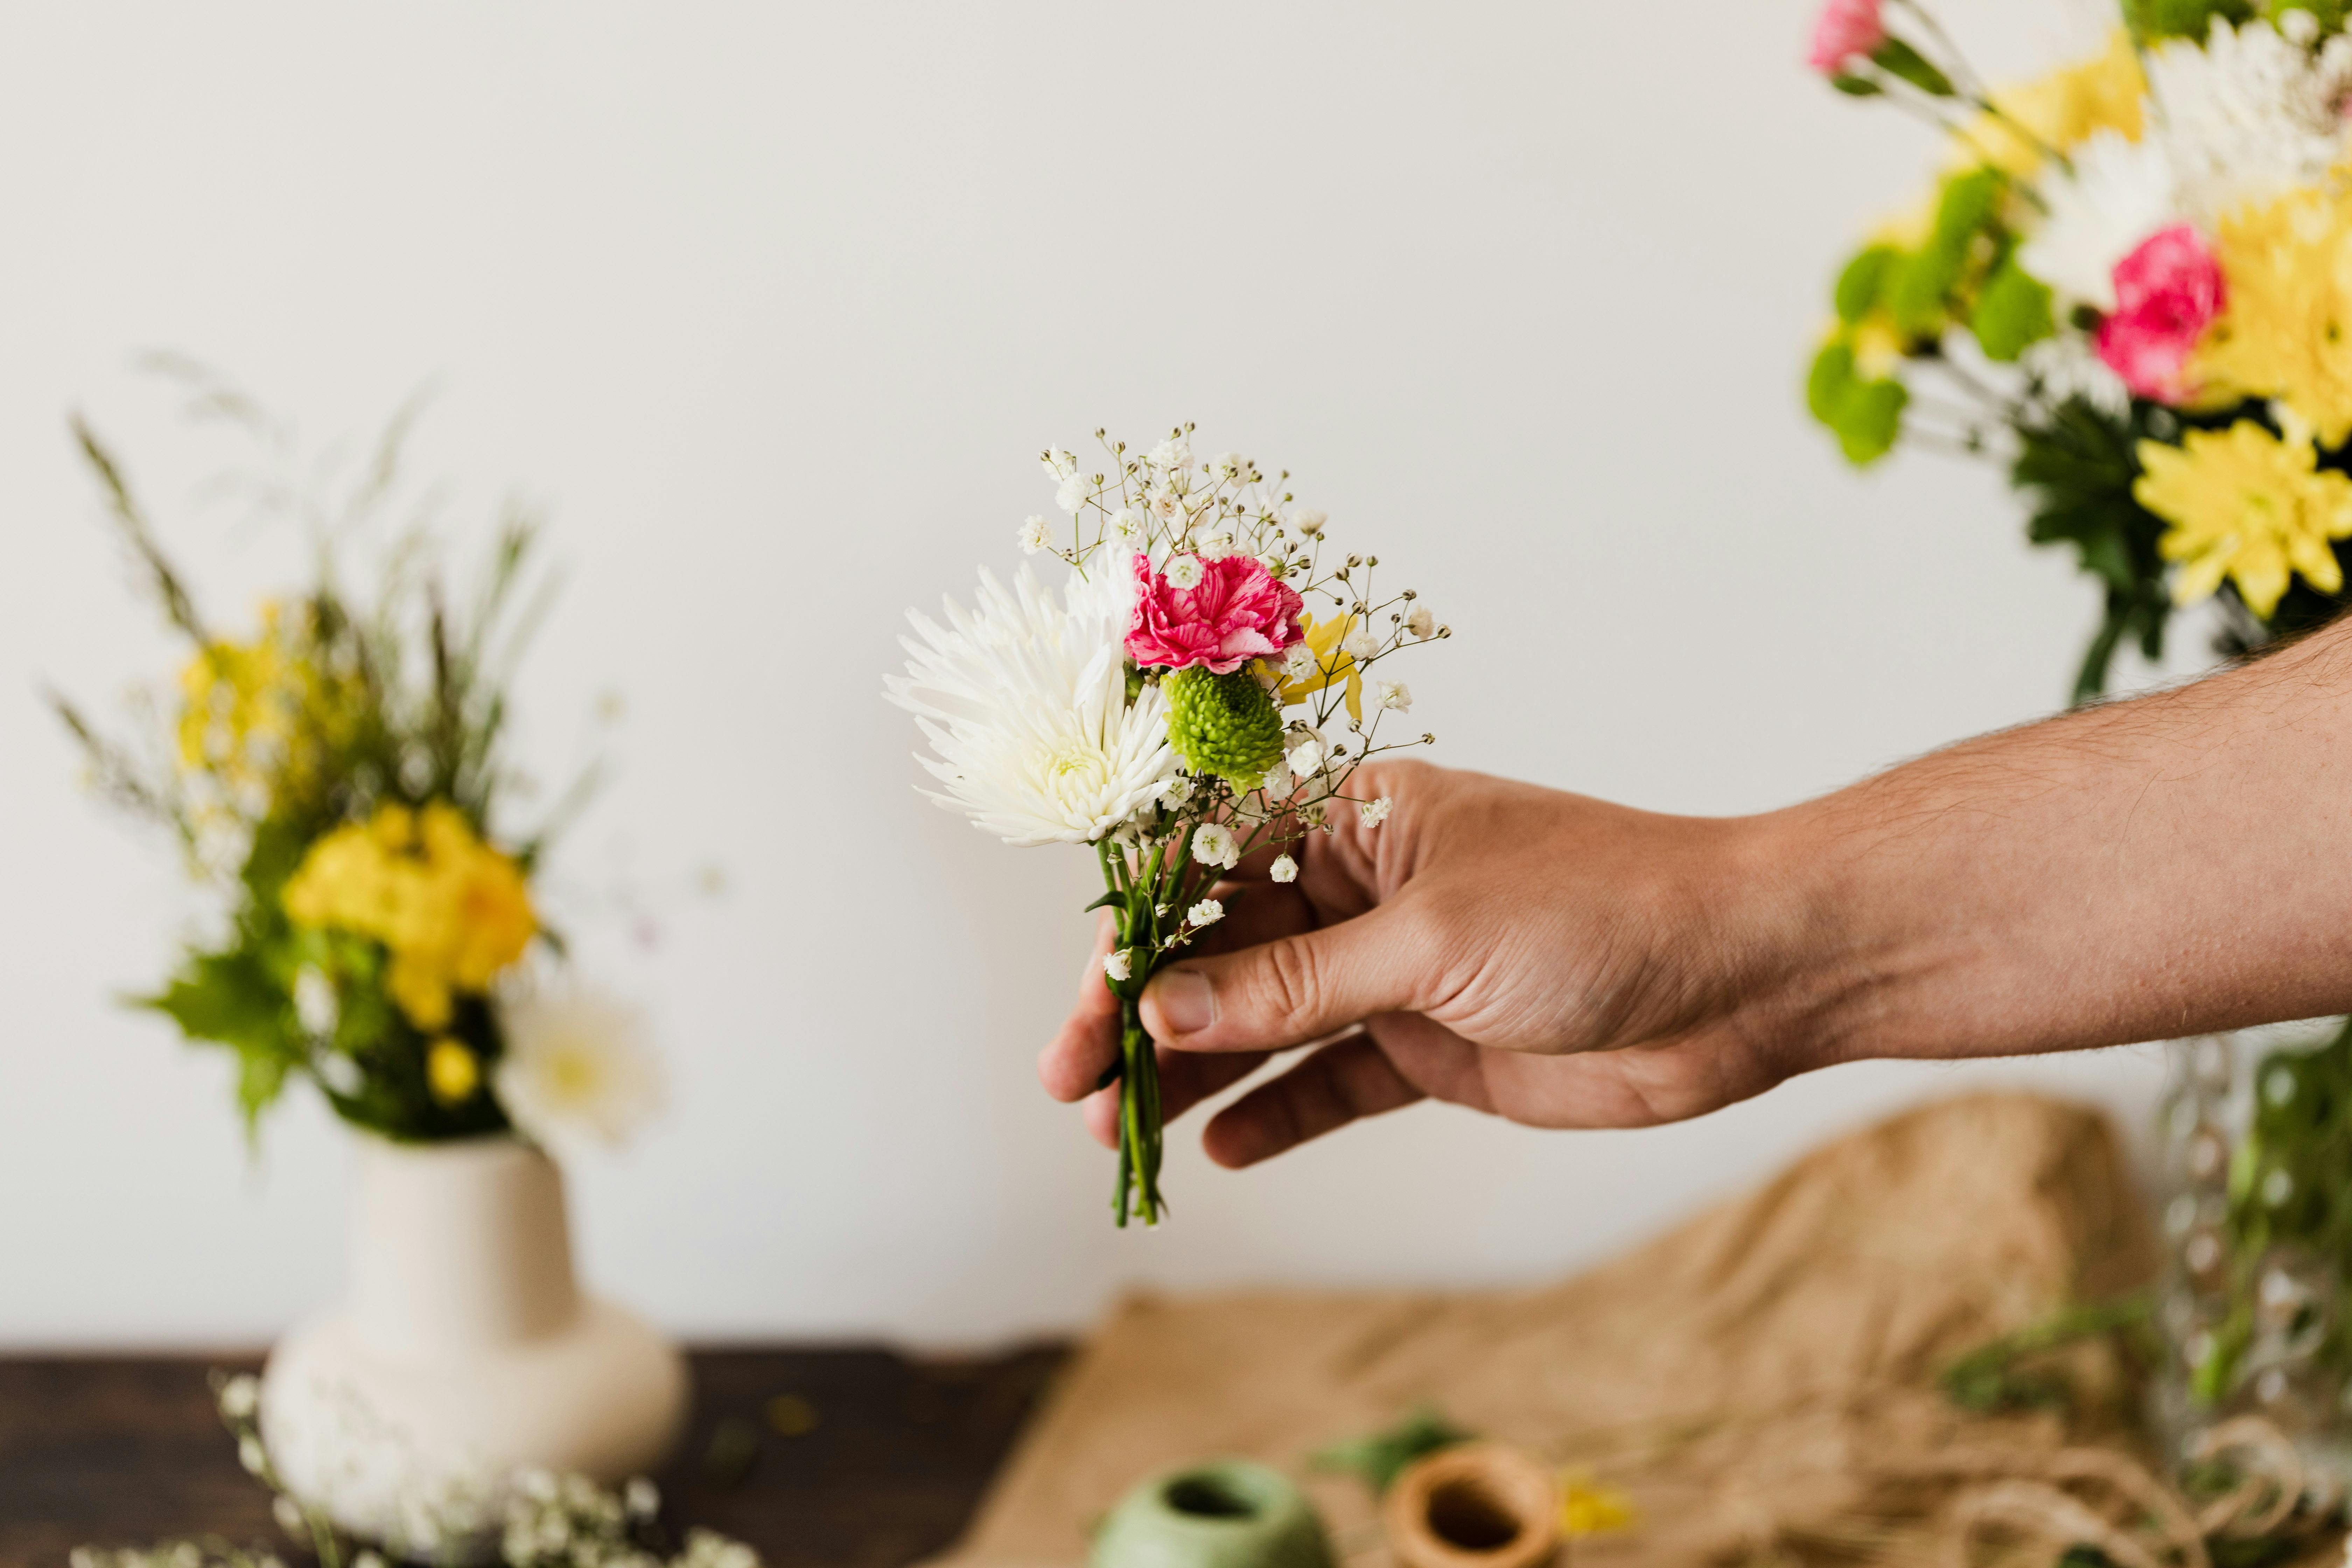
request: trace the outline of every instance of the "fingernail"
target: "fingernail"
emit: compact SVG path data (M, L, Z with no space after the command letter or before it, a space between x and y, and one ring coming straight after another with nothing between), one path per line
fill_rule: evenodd
M1208 1026L1215 1021L1216 1008L1213 986L1205 975L1181 969L1167 971L1152 980L1147 991L1168 1027L1178 1034L1192 1034Z

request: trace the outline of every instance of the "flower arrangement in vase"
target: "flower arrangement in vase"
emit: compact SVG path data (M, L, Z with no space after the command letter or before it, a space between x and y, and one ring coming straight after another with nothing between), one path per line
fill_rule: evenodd
M1120 1094L1114 1222L1160 1222L1162 1135L1156 1048L1142 1022L1139 1000L1151 975L1215 925L1253 880L1294 881L1309 837L1349 808L1374 828L1390 814L1390 800L1349 794L1354 772L1370 758L1434 738L1381 739L1382 721L1411 710L1410 688L1373 668L1402 648L1451 636L1412 589L1377 593L1378 556L1327 552L1326 518L1237 454L1195 462L1187 424L1142 454L1097 430L1108 471L1087 474L1076 455L1055 447L1040 454L1067 531L1032 516L1017 530L1020 547L1068 568L1058 595L1024 568L1009 589L983 568L975 610L946 601L941 622L913 612L905 675L885 677L888 699L912 712L933 753L917 759L940 786L930 797L1013 845L1084 844L1094 848L1106 890L1094 903L1116 926L1102 979L1119 1005L1120 1050L1110 1076Z
M2126 0L2104 52L2012 89L1984 86L1919 0L1832 0L1820 12L1809 62L1843 93L1906 109L1940 127L1948 153L1931 192L1874 232L1836 278L1833 321L1811 366L1807 400L1858 467L1906 443L1998 459L2028 502L2032 542L2071 546L2103 592L2103 614L2073 687L2077 703L2103 694L2119 646L2158 658L2175 609L2210 602L2218 619L2217 654L2236 658L2333 618L2345 605L2352 531L2352 39L2337 0ZM2168 1270L2154 1300L2166 1352L2151 1387L2151 1410L2179 1460L2226 1416L2261 1415L2341 1478L2352 1478L2352 1026L2180 1042L2159 1128Z
M390 530L372 595L354 592L351 544L375 531L397 492L402 418L346 492L307 507L313 577L231 632L166 551L119 460L83 422L74 427L111 521L165 620L189 648L174 686L141 702L142 727L118 739L68 699L53 699L102 795L164 828L218 910L161 988L135 1001L171 1019L187 1038L229 1051L247 1134L292 1082L308 1080L361 1136L351 1305L288 1335L273 1355L260 1411L275 1464L291 1488L348 1531L407 1550L443 1550L403 1521L448 1516L457 1492L495 1514L499 1473L530 1464L617 1478L657 1460L683 1414L683 1365L673 1349L629 1315L581 1295L573 1280L561 1176L544 1151L585 1137L615 1140L658 1103L659 1077L635 1011L562 973L562 944L532 895L551 835L585 797L590 773L527 834L503 828L527 782L506 762L509 677L547 599L531 583L539 525L519 508L503 519L481 579L457 603L419 527ZM206 382L203 407L249 411L250 400ZM267 479L242 492L279 499L296 491Z

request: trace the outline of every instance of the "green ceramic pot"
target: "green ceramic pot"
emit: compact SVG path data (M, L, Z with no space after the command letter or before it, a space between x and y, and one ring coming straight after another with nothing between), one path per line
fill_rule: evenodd
M1333 1553L1320 1521L1300 1489L1282 1474L1255 1462L1229 1458L1162 1473L1136 1487L1108 1516L1095 1536L1090 1555L1091 1568L1333 1568Z

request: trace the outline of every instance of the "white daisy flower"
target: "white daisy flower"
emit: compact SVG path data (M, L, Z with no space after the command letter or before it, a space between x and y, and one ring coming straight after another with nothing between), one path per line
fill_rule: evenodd
M1077 462L1074 454L1058 448L1049 448L1041 457L1041 464L1047 475L1058 481L1069 479L1077 474Z
M1269 868L1269 874L1273 881L1285 884L1294 882L1299 871L1297 862L1288 853L1277 857Z
M1360 817L1362 825L1366 829L1376 828L1390 816L1392 804L1391 797L1383 795L1369 802L1362 803L1360 807Z
M1160 794L1179 765L1166 733L1167 700L1161 686L1149 682L1128 702L1124 645L1130 581L1124 574L1070 574L1059 602L1024 568L1010 590L983 570L975 611L945 602L945 626L916 612L909 617L918 637L900 639L909 657L906 674L884 679L889 700L913 712L935 755L919 759L943 790L926 793L944 806L967 812L976 825L1016 845L1096 841L1110 834Z
M625 1001L571 980L533 986L501 1005L500 1017L507 1046L492 1075L497 1098L519 1129L538 1142L562 1147L590 1140L617 1146L660 1110L666 1096L658 1060L651 1047L643 1014Z
M1202 562L1197 554L1177 554L1168 561L1162 574L1171 585L1181 590L1189 590L1198 586L1204 574Z
M1107 978L1115 983L1124 983L1132 975L1132 954L1130 949L1118 948L1106 954L1102 964Z
M1320 534L1328 521L1328 512L1318 509L1296 509L1289 514L1288 522L1302 535L1311 538Z
M2098 132L2071 151L2072 173L2056 172L2040 185L2049 209L2039 227L2019 250L2020 265L2067 301L2085 303L2104 312L2116 309L2112 275L2115 266L2155 233L2180 220L2174 167L2163 143L2153 135L2133 143L2112 130Z
M1087 499L1088 488L1087 480L1078 475L1074 474L1063 479L1056 491L1055 500L1057 506L1066 512L1076 513Z
M1383 710L1402 712L1409 711L1412 705L1412 698L1409 688L1403 681L1383 680L1376 681L1377 705Z
M1201 826L1192 837L1193 858L1200 863L1223 869L1231 869L1240 858L1240 846L1229 829L1221 824L1211 823Z
M1187 912L1187 921L1193 927L1204 927L1213 924L1223 917L1224 910L1221 901L1214 899L1204 899L1193 905Z
M1046 522L1043 516L1032 516L1024 521L1018 532L1018 541L1024 553L1033 554L1040 552L1048 547L1050 537Z
M1438 626L1433 614L1427 606L1416 605L1404 621L1405 629L1417 640L1426 641L1433 636Z

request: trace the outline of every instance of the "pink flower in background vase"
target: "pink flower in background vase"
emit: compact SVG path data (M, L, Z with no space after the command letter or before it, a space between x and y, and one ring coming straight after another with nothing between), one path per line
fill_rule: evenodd
M1887 39L1881 16L1882 0L1826 0L1816 22L1808 58L1809 67L1825 76L1839 77L1855 57L1867 58Z
M1245 555L1227 555L1211 561L1186 554L1171 560L1166 574L1155 572L1143 552L1133 556L1136 593L1125 646L1139 665L1179 668L1202 663L1219 675L1232 672L1251 658L1278 655L1301 638L1301 595L1274 577L1260 561Z
M2224 282L2219 262L2206 238L2189 225L2175 225L2152 235L2121 260L2112 270L2117 308L2102 321L2095 339L2097 355L2137 396L2177 402L2190 393L2184 377L2186 360L2225 302Z

